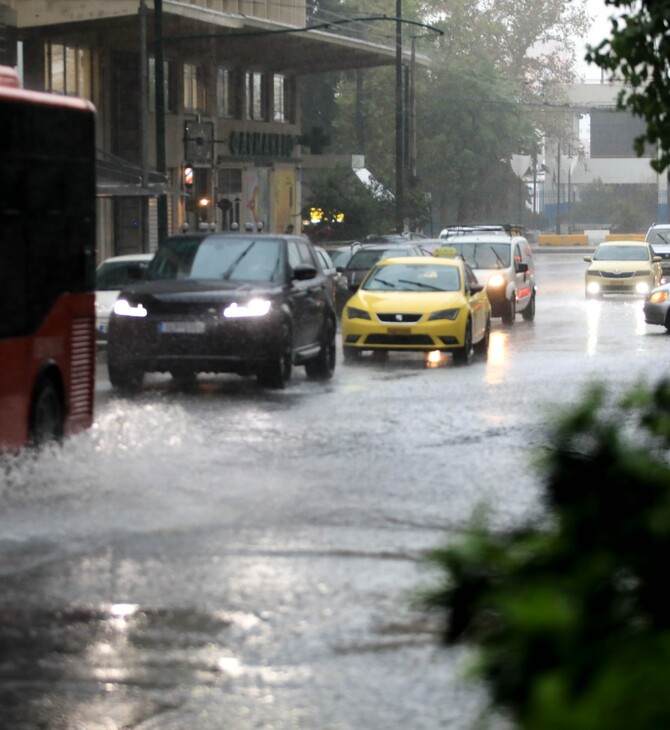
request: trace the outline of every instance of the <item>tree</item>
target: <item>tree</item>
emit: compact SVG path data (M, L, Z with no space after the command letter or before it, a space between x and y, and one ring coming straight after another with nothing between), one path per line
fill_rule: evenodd
M670 2L666 0L605 0L605 4L621 11L620 17L613 17L611 21L611 37L604 40L596 47L589 47L585 60L616 76L621 76L627 87L619 93L618 105L622 109L627 108L646 121L646 133L635 139L635 151L641 156L644 150L645 143L658 144L660 152L657 159L651 160L651 166L659 173L670 167L670 126L668 122L668 111L670 107Z
M479 674L489 686L493 708L509 713L518 728L535 730L655 730L670 726L670 597L666 579L670 548L670 381L666 378L653 387L639 385L614 402L603 387L593 387L580 403L562 416L553 430L553 447L544 454L546 519L498 535L480 525L462 542L434 551L430 557L445 575L442 584L424 597L424 604L446 613L445 641L472 644L479 650Z
M573 220L586 224L606 224L610 229L622 232L633 232L646 230L649 220L654 220L657 210L657 201L658 191L656 185L624 184L605 184L600 179L583 187L580 202L576 204L572 216Z

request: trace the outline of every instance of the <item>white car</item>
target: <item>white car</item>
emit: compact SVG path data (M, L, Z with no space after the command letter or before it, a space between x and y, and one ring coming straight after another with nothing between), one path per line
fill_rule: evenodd
M96 340L99 344L105 344L107 340L108 324L113 305L122 289L129 284L135 283L142 278L144 272L155 254L148 254L130 254L113 257L103 260L96 270L95 280Z

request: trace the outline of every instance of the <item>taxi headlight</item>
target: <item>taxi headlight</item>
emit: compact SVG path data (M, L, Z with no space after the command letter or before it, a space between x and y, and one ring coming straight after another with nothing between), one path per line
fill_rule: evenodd
M667 301L669 296L668 290L660 290L652 292L648 299L649 302L655 304L659 304Z
M587 293L590 294L598 294L600 291L600 286L598 282L594 281L588 281L586 288Z
M504 286L506 283L506 279L504 275L500 274L493 274L489 279L487 284L488 286L496 288Z
M641 294L647 294L650 290L650 286L648 282L638 282L635 287L635 289L636 293Z
M367 311L353 307L347 306L347 317L350 319L358 319L369 320L371 319L370 315Z
M430 314L429 321L440 320L446 319L451 321L456 320L461 310L457 308L450 308L452 309L447 309L436 311Z
M267 315L271 307L271 301L267 299L256 298L244 303L233 302L223 309L223 317L228 318L261 317Z
M117 299L113 306L113 311L115 315L120 316L142 318L146 317L148 313L145 307L140 303L132 304L126 299Z

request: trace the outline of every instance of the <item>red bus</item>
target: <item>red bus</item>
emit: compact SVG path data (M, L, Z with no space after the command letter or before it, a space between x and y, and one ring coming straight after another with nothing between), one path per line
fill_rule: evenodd
M12 68L0 67L0 451L57 440L84 430L92 424L95 377L94 286L96 222L95 177L95 107L85 100L19 89L19 78Z

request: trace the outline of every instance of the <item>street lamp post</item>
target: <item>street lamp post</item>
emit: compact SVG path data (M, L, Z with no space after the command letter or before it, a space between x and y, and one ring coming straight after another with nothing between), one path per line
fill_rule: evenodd
M396 0L396 45L395 68L395 173L396 180L395 191L395 208L396 228L398 232L402 232L404 225L404 166L403 143L403 82L402 59L402 0Z

